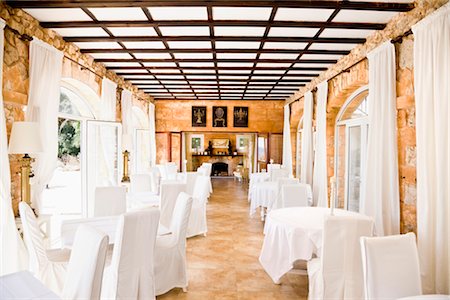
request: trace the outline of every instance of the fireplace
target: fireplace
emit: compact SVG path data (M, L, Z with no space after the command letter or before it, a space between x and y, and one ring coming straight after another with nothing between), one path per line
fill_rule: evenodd
M212 163L212 176L229 176L228 171L228 164L223 162L214 162L216 163Z

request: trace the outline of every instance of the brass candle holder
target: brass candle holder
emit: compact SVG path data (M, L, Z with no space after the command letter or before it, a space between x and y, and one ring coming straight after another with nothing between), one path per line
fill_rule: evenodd
M34 176L32 172L31 165L31 163L35 161L35 159L30 157L27 153L19 160L20 167L21 183L21 200L25 202L29 205L31 205L31 197L30 178Z
M123 176L121 182L130 182L129 172L128 168L129 162L129 158L130 152L126 150L124 151L123 152Z

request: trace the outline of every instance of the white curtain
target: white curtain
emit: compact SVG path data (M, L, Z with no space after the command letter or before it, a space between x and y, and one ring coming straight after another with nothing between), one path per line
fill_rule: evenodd
M316 145L314 159L313 184L313 201L315 206L328 207L328 188L327 165L327 150L326 131L327 129L326 124L327 114L326 110L327 106L328 82L323 82L318 85L317 96L317 126Z
M303 122L302 141L301 148L302 146L301 161L301 173L300 182L312 185L313 177L313 135L312 128L313 106L313 96L311 91L305 93L304 98Z
M2 92L1 88L0 95L0 176L0 243L1 247L0 258L0 276L22 270L27 269L27 252L22 240L19 236L15 222L12 208L11 189L10 167L8 154L6 124ZM3 62L4 46L4 30L5 22L0 18L0 62ZM3 63L0 63L0 83L2 83L3 67Z
M450 113L450 2L413 27L414 37L414 75L416 114L417 159L417 224L418 242L424 293L450 294L450 123L449 119Z
M122 136L128 136L133 137L133 123L132 100L132 92L123 88L121 95L121 106L122 128ZM130 149L121 149L124 150L128 150L131 154L130 156L131 166L134 166L137 161L136 153L135 148L134 142L135 144L135 138L132 138L132 144L127 147Z
M103 78L102 83L101 103L100 119L106 121L116 121L116 96L117 84L107 78Z
M291 142L290 121L290 109L289 105L285 105L284 108L284 119L283 140L283 154L282 152L283 167L289 171L290 176L292 176L292 149Z
M33 206L39 211L42 193L45 187L51 179L57 163L58 141L58 115L60 95L60 85L62 70L62 65L63 53L50 45L34 37L30 44L30 77L28 103L25 120L30 121L38 122L43 146L43 151L36 155L36 161L33 167L35 177L32 178L31 193Z
M149 103L149 120L150 140L150 154L151 166L154 167L156 166L156 135L155 114L155 106L153 103Z
M186 135L183 131L181 141L182 141L181 146L181 154L182 168L182 172L187 172L187 163L185 162L186 160L186 150L187 152L186 145Z
M369 125L367 158L363 196L363 200L361 204L361 212L373 217L375 221L375 229L378 236L397 234L400 232L400 211L398 165L396 100L396 74L395 51L394 45L389 41L368 53L369 67L368 123Z

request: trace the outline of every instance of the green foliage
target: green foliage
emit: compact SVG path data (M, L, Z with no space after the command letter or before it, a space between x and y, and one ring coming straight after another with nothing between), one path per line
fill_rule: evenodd
M65 119L60 118L58 122L59 124L58 147L58 158L61 158L66 155L71 156L78 156L80 152L80 121Z

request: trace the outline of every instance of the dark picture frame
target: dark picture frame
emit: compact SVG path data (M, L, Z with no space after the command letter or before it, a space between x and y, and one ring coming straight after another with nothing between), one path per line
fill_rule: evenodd
M240 107L234 107L233 114L233 126L236 127L248 127L248 120L249 112L248 107L244 107L238 106Z
M192 106L192 119L191 117L192 123L192 127L206 127L207 111L206 106Z
M214 127L227 127L227 107L225 106L213 106L213 110L212 125Z

